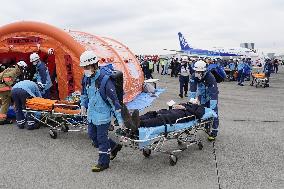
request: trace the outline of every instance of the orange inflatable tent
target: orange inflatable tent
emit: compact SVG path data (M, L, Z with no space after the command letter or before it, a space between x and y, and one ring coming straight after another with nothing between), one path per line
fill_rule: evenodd
M29 55L34 52L38 52L40 56L47 64L51 76L56 75L58 84L59 98L63 99L76 90L81 90L81 80L83 71L79 66L79 58L82 52L86 50L94 50L100 58L100 65L112 63L115 69L122 71L124 75L124 102L128 102L135 98L142 90L142 86L144 79L143 74L138 61L133 53L123 44L111 38L97 36L87 33L76 31L65 31L44 23L23 21L10 24L0 27L0 60L4 58L12 58L17 61L23 60L30 65L29 59ZM49 48L53 48L55 53L51 56L47 56L47 51Z

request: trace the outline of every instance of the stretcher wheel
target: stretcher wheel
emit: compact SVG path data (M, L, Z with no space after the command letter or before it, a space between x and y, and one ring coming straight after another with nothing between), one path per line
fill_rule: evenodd
M179 140L177 141L178 145L182 145L183 143L183 142Z
M203 145L202 142L198 142L198 145L197 143L199 150L201 150L203 149Z
M49 134L52 139L56 139L57 137L57 132L52 130L51 131L50 129Z
M171 166L177 165L176 164L178 160L177 156L176 156L172 154L169 156L169 162Z
M146 158L150 156L151 154L151 150L147 148L143 148L143 154L145 158L146 156Z
M61 131L66 132L68 132L69 128L67 125L63 125L61 129Z

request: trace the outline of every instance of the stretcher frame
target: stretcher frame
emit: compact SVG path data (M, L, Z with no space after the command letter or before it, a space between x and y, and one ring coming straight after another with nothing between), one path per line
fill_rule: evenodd
M123 146L132 148L136 150L141 150L143 155L147 158L150 156L152 151L153 151L169 155L169 162L172 166L176 165L178 159L175 154L186 150L191 146L195 144L197 145L199 150L203 150L203 144L201 139L197 136L197 132L201 130L209 134L213 125L214 118L210 118L205 120L199 120L194 116L189 116L177 119L175 124L179 123L181 120L188 119L194 117L195 125L191 127L171 132L166 132L156 137L150 139L144 140L138 140L130 138L121 134L122 132L127 133L127 129L121 129L116 131L116 135L119 139L120 142ZM178 148L171 150L166 150L163 148L164 144L172 140L177 140ZM140 143L144 143L149 141L149 144L141 149L139 146ZM172 125L167 125L168 126L174 126ZM185 124L187 123L182 123Z
M54 109L56 107L68 107L79 108L79 106L77 105L63 104L54 104L53 108L51 111L43 110L35 110L27 108L26 109L22 111L26 113L31 113L30 115L36 122L40 123L44 126L50 128L49 133L50 137L54 139L56 139L58 134L56 133L61 132L86 132L88 123L87 121L87 117L79 114L70 114L58 112L55 112ZM78 121L74 119L79 117L84 121ZM41 114L40 118L39 118L34 114ZM70 129L71 126L74 129Z
M252 82L251 82L250 86L255 86L256 88L260 87L265 88L265 87L269 87L268 80L269 79L265 76L264 78L255 77L254 74L251 74L252 78Z

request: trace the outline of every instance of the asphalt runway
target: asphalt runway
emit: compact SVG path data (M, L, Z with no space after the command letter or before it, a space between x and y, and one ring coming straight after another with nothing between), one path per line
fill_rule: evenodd
M169 166L168 155L153 153L150 158L145 158L140 151L124 148L115 160L111 162L110 168L100 173L92 173L90 168L96 161L98 157L98 151L92 147L86 133L60 133L57 139L50 139L47 128L31 131L18 129L13 125L0 126L0 189L5 188L29 189L36 188L54 189L59 188L71 188L78 189L89 188L108 189L112 188L119 189L171 188L188 189L218 189L215 161L212 144L207 141L205 133L199 133L204 143L204 149L199 151L197 146L192 146L188 150L178 154L179 160L175 166ZM230 189L284 189L284 183L284 92L284 70L282 66L279 73L272 75L269 88L257 88L249 86L249 81L242 87L233 82L224 82L219 85L219 104L220 130L219 135L215 143L221 188ZM157 78L161 78L158 86L167 89L154 103L151 107L146 109L145 111L167 108L166 102L172 99L177 102L184 102L188 99L179 99L178 94L178 78L153 74ZM168 147L174 147L178 144L173 141Z

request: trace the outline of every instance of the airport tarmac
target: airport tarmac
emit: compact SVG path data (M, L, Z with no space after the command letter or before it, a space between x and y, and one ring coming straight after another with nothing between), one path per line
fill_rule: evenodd
M197 146L191 146L188 150L178 154L179 160L175 166L169 166L168 156L160 153L153 153L150 158L144 158L141 152L124 147L115 160L111 161L110 168L100 173L91 173L91 167L98 159L98 150L92 147L86 133L60 133L57 139L50 139L47 128L31 131L17 129L15 125L5 125L0 127L0 189L5 188L29 189L36 188L69 188L80 189L87 188L108 189L112 188L119 189L171 188L188 189L218 189L215 158L213 152L212 144L206 140L206 134L201 132L199 136L203 139L204 145L203 150L199 150ZM215 143L221 189L284 189L284 114L284 69L281 65L279 74L272 74L269 88L257 88L250 86L248 80L242 88L234 82L224 82L219 85L219 114L220 120L219 135ZM167 108L166 102L172 99L177 102L184 102L188 99L179 99L178 94L179 87L178 78L154 74L154 77L160 79L158 86L167 90L148 108L144 112L163 108ZM178 145L173 141L167 147Z

